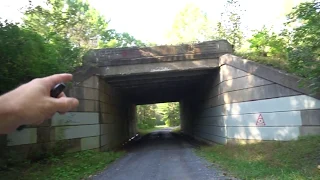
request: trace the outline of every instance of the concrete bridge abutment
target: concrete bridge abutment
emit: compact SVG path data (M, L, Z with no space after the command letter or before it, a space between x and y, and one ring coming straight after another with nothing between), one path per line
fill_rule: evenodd
M219 69L209 78L203 83L201 88L195 88L192 95L182 101L182 130L187 134L204 141L223 144L230 143L247 143L260 141L273 140L284 141L293 140L306 135L315 135L320 134L320 102L317 95L309 96L307 91L298 84L299 78L295 77L269 67L231 55L225 55L220 57L219 64Z
M286 141L296 139L301 136L308 135L320 134L320 105L319 96L313 95L305 88L299 86L299 78L293 76L263 65L231 55L233 51L231 46L226 40L206 42L194 45L168 46L162 46L143 48L127 48L95 50L85 58L86 64L75 72L73 85L69 87L66 93L79 99L80 103L79 107L72 112L61 115L57 114L50 120L39 126L30 126L23 131L11 133L5 137L8 147L27 154L36 151L46 151L58 143L63 144L65 149L70 152L92 149L107 150L116 147L137 133L135 111L136 105L164 102L180 102L181 124L182 132L198 139L213 143L243 143L270 140Z

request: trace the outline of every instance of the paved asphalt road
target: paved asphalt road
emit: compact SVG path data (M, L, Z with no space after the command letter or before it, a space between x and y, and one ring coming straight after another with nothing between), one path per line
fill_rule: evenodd
M196 156L193 152L193 146L181 136L172 134L168 128L167 130L157 131L147 135L133 145L127 148L128 154L124 157L114 163L103 172L93 177L94 180L173 180L196 180L227 179L231 179L224 176L222 172L213 168L208 162Z

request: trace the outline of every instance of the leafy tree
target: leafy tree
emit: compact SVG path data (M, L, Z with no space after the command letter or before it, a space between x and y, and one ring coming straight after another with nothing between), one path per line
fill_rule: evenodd
M193 4L187 4L181 12L176 15L171 31L168 33L168 37L172 44L191 43L195 42L208 40L212 39L213 33L213 25L209 20L206 15L200 8Z
M270 57L286 58L286 53L287 45L284 38L283 38L270 30L269 30L264 26L261 30L257 31L256 32L248 42L250 42L250 46L251 50L259 56Z
M6 22L4 23L0 23L0 61L1 65L0 70L1 74L0 77L1 81L0 90L1 93L5 92L13 88L22 83L29 81L34 78L39 77L46 76L54 73L65 72L70 70L74 64L74 60L79 58L79 49L73 47L68 40L55 36L54 42L49 42L43 37L37 33L31 30L22 28L15 24Z
M179 107L179 103L175 102L177 103L164 103L159 105L158 108L158 112L163 115L163 120L164 120L167 126L171 127L180 125L180 116Z
M312 84L308 86L315 92L320 88L320 31L320 2L314 0L310 2L306 2L302 3L296 7L294 9L288 16L288 24L294 23L296 24L301 24L293 30L293 35L292 44L290 48L289 57L289 61L291 68L301 76L305 77Z
M220 22L217 23L216 32L217 30L217 35L219 39L225 39L234 46L235 49L239 49L241 47L243 39L244 39L244 34L242 31L241 20L242 10L240 9L240 5L238 0L227 0L227 2L225 5L225 11L221 14L221 18Z
M297 23L301 24L301 25L294 29L293 42L296 46L302 45L311 47L315 51L319 49L320 45L320 28L319 30L320 24L320 12L319 14L320 8L320 2L313 0L314 1L302 3L296 7L294 9L287 17L288 17L288 24L294 23L298 24Z
M141 105L137 106L137 121L138 119L137 125L139 129L146 129L153 128L156 124L156 105L154 104L150 105Z
M31 4L25 14L23 25L9 23L7 22L0 24L0 59L1 65L0 69L1 75L0 93L6 92L20 84L35 78L62 72L70 72L76 67L82 64L82 57L88 49L100 46L101 47L112 47L143 46L142 42L137 40L127 33L118 33L114 30L107 30L108 22L94 9L90 7L88 3L81 0L47 0L47 6L43 7L39 6L33 8Z
M40 34L45 37L50 38L52 35L57 34L64 38L68 38L75 45L79 47L90 48L94 45L89 43L98 36L100 32L103 32L107 30L108 22L93 8L86 2L84 2L81 0L47 0L47 7L43 7L39 6L29 9L25 14L24 22L25 26Z
M165 124L168 126L177 126L181 123L180 122L179 103L159 103L161 104L141 105L137 106L137 118L138 120L137 125L139 129L147 129L152 128L156 125L161 125Z
M101 34L100 41L99 39L98 46L100 48L106 48L121 47L139 46L138 47L146 46L143 42L134 38L134 37L127 33L117 33L113 28L112 30L108 30L102 33Z
M29 10L25 12L26 17L24 19L25 26L26 26L50 40L52 36L57 34L64 38L68 38L76 47L80 47L85 50L100 47L98 48L115 47L143 46L143 43L127 33L118 33L114 30L108 29L108 21L95 9L90 6L87 2L80 0L47 0L47 7L38 6L34 8L29 8Z

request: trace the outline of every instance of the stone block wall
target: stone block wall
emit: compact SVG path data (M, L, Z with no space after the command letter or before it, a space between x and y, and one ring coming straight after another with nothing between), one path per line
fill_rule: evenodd
M192 99L190 98L183 98L179 103L180 110L181 130L184 134L186 134L190 136L193 136L193 115L194 110L192 104Z
M125 97L124 97L107 83L103 79L99 79L100 87L99 92L101 100L100 103L100 145L101 150L106 150L117 146L122 143L130 137L136 132L131 127L135 126L134 121L135 106L134 106L127 101Z
M49 120L38 126L29 126L21 131L16 131L7 135L7 148L15 151L19 154L24 154L26 157L35 154L49 151L55 147L64 149L68 152L72 152L91 149L98 149L100 145L99 141L100 137L99 108L99 100L98 91L99 86L98 77L94 76L64 92L68 95L78 98L80 103L79 107L72 112L61 115L57 113Z
M6 147L24 156L29 156L38 153L49 151L56 146L60 146L68 152L73 152L92 149L98 149L103 150L115 147L119 145L132 135L136 131L131 127L134 123L134 115L131 114L136 110L131 104L125 101L121 94L108 85L105 81L97 76L93 76L65 91L68 96L76 97L80 103L76 109L70 112L61 115L57 113L49 120L38 126L29 126L21 131L17 131L1 137L2 144L6 144Z
M197 138L222 144L238 142L246 142L266 140L279 140L283 141L296 139L300 136L311 134L320 134L320 100L306 95L293 88L275 82L271 76L259 76L259 71L254 71L247 65L247 71L231 64L221 64L219 71L200 88L196 91L197 97L192 100L188 100L182 104L189 104L193 110L192 121L189 121L182 118L182 129ZM285 82L284 84L291 84L294 82ZM182 110L183 114L187 109ZM279 76L276 72L274 76ZM283 76L283 82L286 76ZM238 59L237 63L242 60Z

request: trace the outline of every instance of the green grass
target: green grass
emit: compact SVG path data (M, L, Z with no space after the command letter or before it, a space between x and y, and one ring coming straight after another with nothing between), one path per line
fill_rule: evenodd
M181 126L179 126L175 128L171 131L175 133L180 133L181 131Z
M235 53L235 55L243 58L246 59L253 61L269 66L273 67L277 69L282 70L289 73L294 73L290 68L287 60L282 58L264 57L255 55L251 53Z
M154 127L156 128L160 128L160 129L169 127L166 125L158 125Z
M281 142L277 141L267 142L263 142L255 144L239 145L217 145L209 147L202 147L196 151L196 153L211 162L222 167L225 170L232 174L232 175L242 179L279 179L283 180L315 179L320 179L320 170L317 169L318 162L320 159L320 136L310 136L301 138L295 141Z
M85 178L100 171L104 169L111 163L124 155L124 152L100 152L92 150L87 150L89 151L85 151L74 153L70 153L48 159L44 161L33 163L28 163L20 164L14 167L9 170L4 171L0 171L0 179L5 179L38 180L63 179L67 180L70 179L80 179Z
M160 130L169 126L164 125L160 125L158 126L153 127L155 128L145 129L138 129L139 134L142 136L143 136L157 130Z

